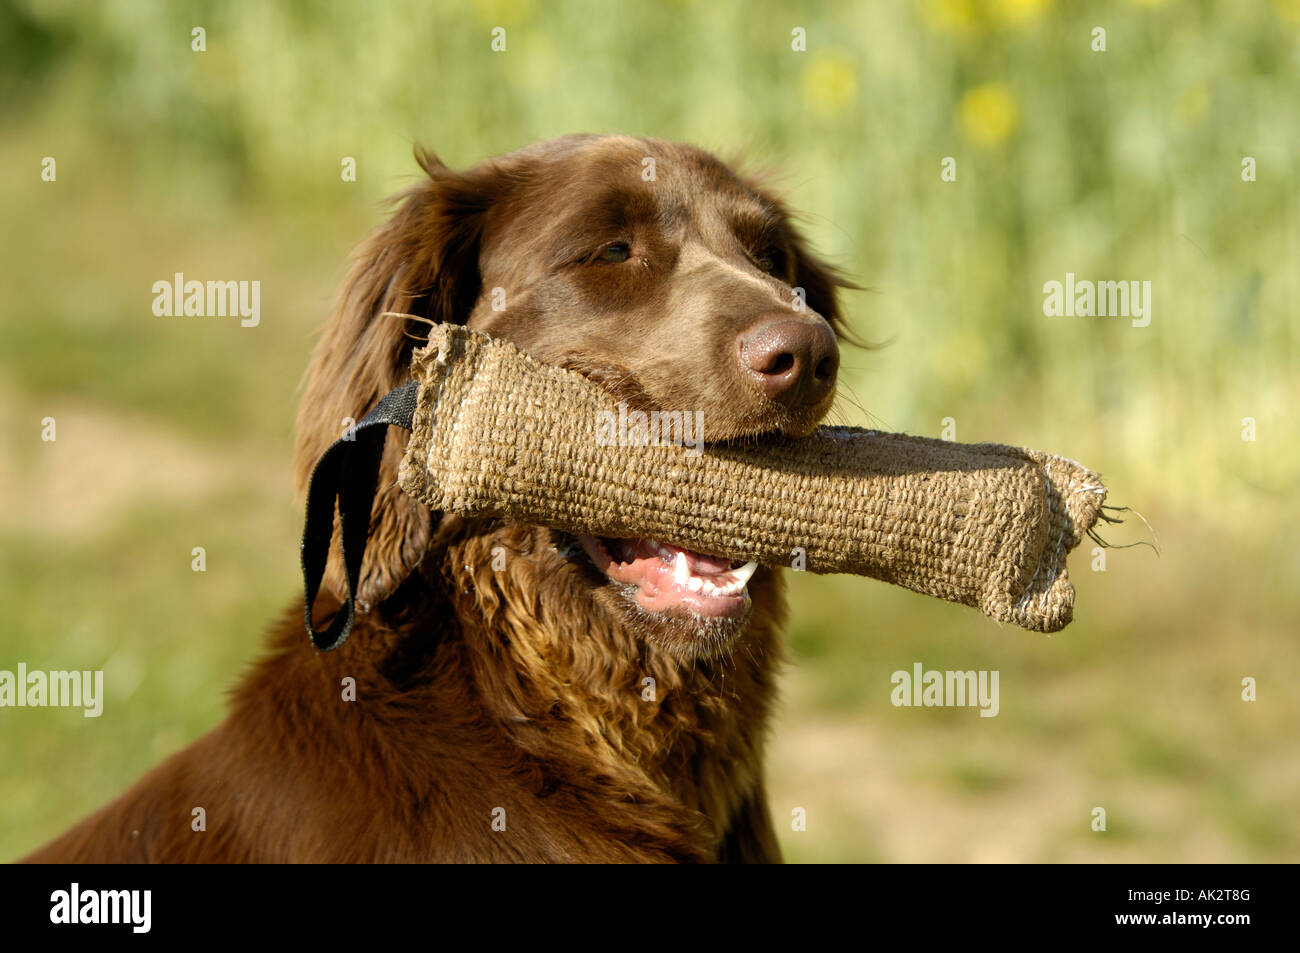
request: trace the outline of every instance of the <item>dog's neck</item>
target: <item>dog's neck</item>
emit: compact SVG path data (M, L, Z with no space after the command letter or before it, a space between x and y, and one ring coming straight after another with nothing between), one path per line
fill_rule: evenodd
M750 623L732 645L711 658L681 659L630 630L617 613L594 598L591 570L557 549L561 536L541 529L444 520L435 547L419 572L431 589L439 589L440 621L455 620L455 631L442 630L484 715L517 752L552 776L538 783L584 786L645 803L659 799L701 816L706 836L720 839L740 803L761 785L762 752L780 653L778 634L786 615L780 577L775 572L758 579Z

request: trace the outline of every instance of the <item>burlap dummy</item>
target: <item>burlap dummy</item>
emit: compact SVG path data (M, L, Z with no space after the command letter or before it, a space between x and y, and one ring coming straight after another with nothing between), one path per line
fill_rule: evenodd
M473 517L485 516L607 537L653 539L688 549L776 566L804 565L811 572L864 575L979 609L994 619L1042 632L1057 632L1072 619L1074 591L1068 577L1065 558L1097 520L1106 492L1098 476L1073 461L1040 452L993 444L972 445L843 427L822 427L806 438L775 438L705 446L701 452L679 445L618 446L601 437L600 419L617 406L602 388L579 374L535 361L510 344L452 325L438 325L413 360L412 373L421 382L412 435L399 473L402 489L432 509Z

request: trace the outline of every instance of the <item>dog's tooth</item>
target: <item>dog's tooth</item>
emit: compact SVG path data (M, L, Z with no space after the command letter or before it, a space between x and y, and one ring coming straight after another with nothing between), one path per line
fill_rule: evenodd
M692 592L700 592L703 586L703 581L700 577L694 576L690 576L687 586Z
M679 551L675 555L673 576L675 583L680 586L686 586L691 577L691 574L687 559L683 552Z
M730 572L739 587L744 587L758 567L758 564L753 560Z

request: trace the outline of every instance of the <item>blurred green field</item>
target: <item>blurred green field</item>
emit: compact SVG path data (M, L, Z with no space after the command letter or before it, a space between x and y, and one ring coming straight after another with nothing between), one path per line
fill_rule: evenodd
M0 3L0 256L0 434L0 668L104 669L107 698L101 719L57 709L0 709L0 860L31 850L220 720L226 691L258 651L266 620L298 598L296 509L289 466L298 380L354 244L384 215L378 200L413 180L412 142L425 142L456 166L566 132L625 132L683 140L784 170L778 179L817 247L869 289L846 296L853 327L884 348L846 351L837 421L936 436L951 417L959 440L1022 444L1064 453L1103 472L1115 503L1135 506L1155 528L1161 548L1110 549L1099 572L1086 546L1076 555L1077 622L1054 638L998 626L975 613L865 580L791 574L793 627L768 789L791 861L1292 861L1300 859L1300 563L1296 415L1300 402L1300 2L956 0L867 3L440 3ZM151 285L175 273L262 281L261 324L154 317ZM920 661L928 668L1001 671L1001 713L892 707L890 674ZM1042 285L1070 271L1082 278L1152 281L1153 321L1044 317ZM1138 519L1106 531L1116 544L1152 538ZM340 180L342 157L357 158L358 182ZM190 571L193 547L207 548L207 573ZM57 442L40 440L43 417L57 419ZM940 181L942 158L956 158L957 181ZM1244 677L1258 679L1258 701L1240 699ZM507 50L491 52L491 29L505 27ZM190 50L194 26L206 29L206 52ZM1095 806L1107 810L1107 831L1089 828ZM57 160L57 181L41 181L45 156ZM794 808L807 810L807 831L790 830ZM1106 52L1090 49L1096 26L1106 28ZM1257 160L1257 181L1241 178L1245 156ZM806 30L807 51L791 50L793 29Z

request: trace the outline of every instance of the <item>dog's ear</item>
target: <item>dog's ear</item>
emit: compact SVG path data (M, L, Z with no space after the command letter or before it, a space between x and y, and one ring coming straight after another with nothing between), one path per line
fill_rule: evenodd
M838 288L854 286L837 271L812 252L806 240L792 225L788 230L793 256L794 287L803 289L805 300L808 306L827 320L838 332L842 330L843 316L838 298Z
M840 340L866 350L873 350L881 346L860 335L857 329L850 328L841 306L839 291L843 289L864 290L862 286L849 278L837 268L827 263L810 249L808 242L794 226L790 224L788 232L793 254L794 287L804 289L806 304L829 322ZM786 220L790 221L790 214L782 207Z
M408 380L412 352L424 342L423 324L384 313L413 314L433 322L464 322L480 292L479 249L484 217L496 198L496 179L488 169L461 173L450 171L433 153L417 149L416 157L428 179L394 197L395 213L360 245L335 311L324 327L306 372L297 423L295 470L299 498L304 498L313 467L322 454L389 391ZM394 428L386 440L357 600L358 612L381 603L422 560L429 542L431 513L408 497L397 484L397 473L408 435ZM337 526L322 588L343 600L346 590Z
M794 223L795 216L785 202L768 187L775 174L771 169L750 169L739 177L744 185L759 196L778 213L785 224L785 230L792 252L793 286L803 289L804 299L809 307L830 322L837 335L859 346L870 346L858 340L848 331L839 300L839 289L861 289L836 268L827 263L815 253ZM732 167L740 165L737 160Z
M764 198L777 209L786 225L785 231L792 251L793 284L795 288L802 288L806 304L830 323L838 335L856 343L848 333L839 299L839 289L855 289L860 287L815 253L794 223L794 215L783 201L765 193Z

